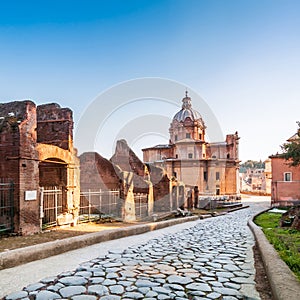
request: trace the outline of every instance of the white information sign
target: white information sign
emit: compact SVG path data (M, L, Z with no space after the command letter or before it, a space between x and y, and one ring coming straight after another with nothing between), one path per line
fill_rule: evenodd
M35 190L31 190L33 191L25 191L25 200L28 201L33 200L37 200L37 191Z

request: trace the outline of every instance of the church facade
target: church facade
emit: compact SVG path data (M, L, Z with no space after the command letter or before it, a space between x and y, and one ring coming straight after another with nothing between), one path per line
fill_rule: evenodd
M143 158L144 162L150 165L160 166L165 169L169 177L184 183L186 187L190 187L199 191L199 196L229 196L234 199L239 193L239 137L237 132L233 134L227 134L225 142L216 142L208 143L206 140L206 126L199 112L192 108L191 100L186 91L186 95L182 100L182 107L180 111L175 114L169 128L170 137L169 144L165 145L158 145L143 149Z

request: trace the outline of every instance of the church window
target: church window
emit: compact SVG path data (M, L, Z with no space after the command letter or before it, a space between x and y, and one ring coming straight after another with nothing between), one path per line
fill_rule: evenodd
M186 133L186 138L191 138L191 134L190 133Z
M175 136L175 141L179 140L178 139L178 136L176 134Z
M193 158L193 154L191 153L189 153L188 156L188 158L191 158L189 159Z
M199 139L202 140L202 134L200 132L199 137Z
M292 173L290 172L285 172L284 175L284 181L292 181Z
M220 180L220 172L216 172L216 180Z
M204 181L207 181L207 173L208 172L204 171L203 176Z

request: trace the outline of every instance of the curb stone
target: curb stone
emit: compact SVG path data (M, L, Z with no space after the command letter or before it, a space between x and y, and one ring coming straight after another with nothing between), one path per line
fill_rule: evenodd
M275 300L281 300L296 299L300 294L300 283L298 279L284 262L279 256L277 252L267 239L264 234L260 227L256 225L253 221L255 217L269 210L269 208L255 215L248 221L248 225L253 233L259 249L271 288L272 294Z

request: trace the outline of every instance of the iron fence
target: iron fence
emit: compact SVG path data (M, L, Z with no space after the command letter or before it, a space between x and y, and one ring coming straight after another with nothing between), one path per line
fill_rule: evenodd
M7 179L0 179L0 234L12 233L14 229L14 199L13 195L14 191L14 183L11 181Z
M57 225L57 216L63 212L63 194L62 190L58 187L41 187L40 189L41 197L42 213L43 211L42 220L42 224L44 228Z
M148 196L147 194L139 193L135 193L134 196L135 206L135 210L136 218L138 219L142 219L148 216Z
M117 190L89 190L80 193L80 203L79 218L79 222L88 222L103 217L104 215L116 217L121 217L121 205L122 199L120 199L120 192Z

